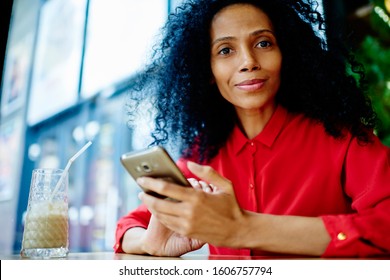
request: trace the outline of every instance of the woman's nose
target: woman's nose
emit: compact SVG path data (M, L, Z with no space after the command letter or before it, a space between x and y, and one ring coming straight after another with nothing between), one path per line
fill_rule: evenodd
M249 72L253 71L261 69L260 68L260 64L257 60L252 51L243 51L241 56L241 60L242 62L240 68L240 72Z

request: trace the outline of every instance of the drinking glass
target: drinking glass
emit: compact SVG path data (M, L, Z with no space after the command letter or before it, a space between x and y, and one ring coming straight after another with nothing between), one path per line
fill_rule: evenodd
M26 217L24 227L21 255L22 257L44 259L66 257L69 251L68 246L69 242L68 231L68 198L67 194L68 188L68 173L61 169L34 169L32 175Z

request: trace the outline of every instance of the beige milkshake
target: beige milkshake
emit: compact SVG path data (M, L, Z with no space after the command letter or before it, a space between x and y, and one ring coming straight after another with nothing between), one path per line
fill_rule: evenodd
M68 210L67 203L63 202L54 202L44 201L32 205L29 212L27 213L23 239L23 249L40 248L61 248L59 247L67 248L68 244Z

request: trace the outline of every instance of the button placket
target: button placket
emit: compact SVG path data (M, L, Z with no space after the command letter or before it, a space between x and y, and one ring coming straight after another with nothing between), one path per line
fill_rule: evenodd
M255 157L257 149L256 144L254 141L248 141L249 151L249 152L251 156L251 161L249 165L250 170L249 171L250 176L248 182L248 187L251 198L253 209L256 211L258 207L257 203L255 187L256 186L255 181L255 168L256 166L255 161Z
M256 146L254 142L252 141L249 142L251 153L252 158L250 174L251 174L249 185L249 188L253 191L255 187L255 160Z

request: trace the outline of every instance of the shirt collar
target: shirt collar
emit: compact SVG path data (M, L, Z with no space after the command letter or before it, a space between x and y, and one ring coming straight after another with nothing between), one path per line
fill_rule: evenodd
M280 133L286 120L288 113L286 109L279 105L264 128L256 137L251 140L246 137L242 132L237 124L233 130L229 141L232 146L234 154L236 154L249 142L255 141L261 143L270 148L273 144Z

